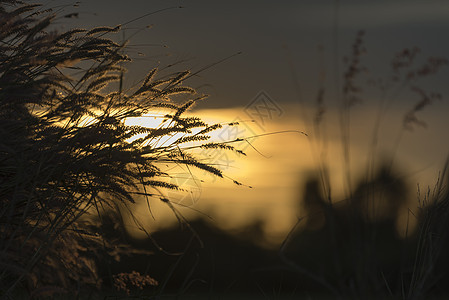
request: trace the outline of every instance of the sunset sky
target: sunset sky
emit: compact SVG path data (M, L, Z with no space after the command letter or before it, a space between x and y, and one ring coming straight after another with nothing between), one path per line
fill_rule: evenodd
M61 16L78 11L78 18L59 18L58 25L60 29L125 24L134 19L152 12L157 12L125 25L122 39L130 39L128 53L133 59L126 77L129 86L141 79L146 72L157 66L162 69L172 64L164 72L168 73L188 69L194 72L205 69L185 84L211 96L192 111L211 123L243 121L240 132L245 137L281 131L306 131L309 136L293 132L257 137L251 143L256 149L244 144L248 157L208 158L219 163L228 176L254 188L234 185L230 179L215 180L206 176L192 199L183 200L209 215L221 226L233 228L258 219L264 220L266 229L273 241L281 239L301 213L297 206L303 180L315 170L323 140L314 136L311 124L315 111L315 101L320 86L324 91L324 103L326 110L323 121L328 161L336 199L344 198L342 172L341 139L339 129L337 85L341 87L346 66L342 57L350 55L353 42L358 31L365 30L364 46L368 52L360 58L368 71L358 83L363 90L363 101L353 107L351 126L352 169L355 177L363 172L371 139L378 102L382 93L367 85L368 78L388 78L391 72L389 64L394 54L407 47L419 46L418 67L430 56L447 57L449 53L449 2L445 0L313 1L208 1L204 0L162 1L135 0L119 1L92 0L80 2L78 6L62 6ZM413 188L419 183L425 186L434 182L449 152L448 127L449 68L445 69L417 84L422 90L440 92L443 97L416 115L427 123L427 128L416 127L413 132L405 132L395 154L394 162ZM399 89L381 124L379 154L391 154L402 125L403 116L420 100L416 94ZM219 140L235 137L228 127L213 138ZM46 1L46 7L53 7L70 1ZM165 216L165 210L156 206L156 215ZM411 207L416 209L416 196L412 194ZM254 114L257 107L262 115ZM194 189L196 184L186 183ZM189 210L180 207L187 215Z

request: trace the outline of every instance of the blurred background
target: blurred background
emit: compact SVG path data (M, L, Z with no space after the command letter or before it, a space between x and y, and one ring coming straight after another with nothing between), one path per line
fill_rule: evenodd
M1 298L70 298L204 299L447 299L449 276L449 210L448 67L446 34L449 26L449 4L445 1L398 0L390 1L223 1L66 1L44 0L43 8L28 1L4 0L0 5L2 52L0 92L2 124L0 186L0 232ZM102 89L110 93L105 98L90 92ZM166 85L161 93L152 89L163 81ZM79 27L94 30L70 30Z
M208 99L198 104L190 113L212 124L238 122L240 126L226 126L212 135L212 140L221 141L249 138L233 145L247 152L247 157L226 152L198 152L198 156L222 169L226 175L222 180L203 173L180 169L171 171L179 175L172 179L187 191L167 192L182 215L193 222L204 222L229 234L246 238L268 249L278 249L300 217L310 217L299 225L320 228L325 221L311 218L315 204L305 203L304 198L320 195L314 189L314 179L328 173L330 186L324 189L334 203L343 203L364 180L373 179L378 169L386 165L396 176L392 184L405 189L395 207L390 209L392 226L400 237L414 226L410 213L418 213L418 185L422 192L435 184L449 152L448 125L448 69L437 61L449 53L449 43L445 37L449 29L449 3L443 0L317 1L207 1L203 0L175 1L96 1L81 2L46 1L47 7L60 7L62 17L56 22L61 29L123 24L123 31L116 40L130 40L126 52L133 60L127 67L126 86L131 88L151 69L157 66L162 74L188 69L195 74L185 84L209 95ZM168 230L179 222L169 207L159 202L151 203L154 219L148 213L147 205L144 201L135 212L149 231ZM414 60L408 70L416 70L412 79L407 72L399 73L392 66L393 59L407 61L412 55ZM129 236L142 240L146 236L130 221L124 220ZM345 94L343 87L349 82L355 86L354 91ZM346 112L341 104L346 100L351 102ZM153 120L157 124L158 116L156 111ZM352 73L352 62L358 71ZM350 149L345 160L344 149ZM151 122L147 118L136 122Z
M59 15L54 25L60 32L76 27L123 26L114 39L119 42L129 41L124 52L131 57L124 79L124 89L132 89L156 66L161 76L187 70L193 75L183 83L208 96L187 113L211 124L220 123L224 127L211 133L211 141L228 142L247 155L213 149L192 149L199 161L221 168L224 178L179 166L159 166L171 175L171 182L183 189L163 191L170 202L141 199L127 212L104 211L100 221L106 236L117 242L125 254L121 258L115 248L95 257L104 286L113 288L113 275L136 271L153 276L159 283L152 295L165 295L168 291L187 297L190 291L199 290L202 297L248 292L269 298L329 295L359 298L370 296L416 299L423 295L440 295L446 292L448 259L443 255L449 248L447 174L442 173L449 153L448 125L449 96L447 59L449 43L445 37L449 29L449 2L441 0L251 1L162 0L104 1L66 1L46 0L43 8L51 8ZM142 118L126 120L129 124L160 125L165 112L155 111Z

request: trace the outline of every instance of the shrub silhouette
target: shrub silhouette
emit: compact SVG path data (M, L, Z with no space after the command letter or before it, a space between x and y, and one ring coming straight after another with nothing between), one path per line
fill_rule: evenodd
M412 261L411 256L406 257L402 251L406 242L396 234L396 225L399 212L404 206L407 199L407 184L386 164L382 164L371 180L361 180L355 187L351 197L340 201L332 202L324 198L321 185L318 179L311 177L306 181L303 197L304 204L305 226L303 230L294 234L289 238L285 248L285 255L290 259L303 268L303 275L315 285L325 286L326 293L331 292L337 295L356 295L363 298L375 295L386 297L392 296L388 290L396 288L397 280L401 270L401 262L406 261L409 265Z
M107 36L120 31L120 27L98 27L90 30L74 29L60 33L50 29L56 17L50 10L42 10L39 5L12 0L0 1L0 258L0 289L2 295L11 296L15 290L27 288L34 297L86 284L101 285L92 258L99 248L114 249L109 241L103 238L100 231L92 227L83 227L79 218L87 213L100 212L104 209L116 207L115 202L127 208L139 197L149 202L150 198L160 199L173 208L161 189L181 189L170 181L171 176L160 168L161 163L202 169L221 178L222 172L213 166L197 160L191 150L199 147L218 148L240 151L225 143L205 143L209 132L218 128L220 124L208 125L198 118L185 116L186 111L205 96L196 94L195 90L182 84L190 75L185 71L158 78L157 68L152 69L138 87L127 89L123 88L124 63L131 60L124 53L125 43L117 43ZM165 109L165 121L157 128L143 126L126 126L125 119L139 117L158 109ZM161 138L167 138L168 142L160 143ZM188 142L198 142L193 145L186 146Z

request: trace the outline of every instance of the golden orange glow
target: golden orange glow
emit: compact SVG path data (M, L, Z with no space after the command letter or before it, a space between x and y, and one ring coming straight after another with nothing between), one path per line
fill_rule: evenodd
M178 192L162 191L173 199L174 207L188 219L203 217L202 213L209 215L214 225L226 230L234 230L261 221L269 242L275 244L281 242L298 219L306 216L301 204L304 182L309 176L317 174L318 162L323 158L313 143L316 143L312 134L307 137L298 133L282 133L257 137L261 135L286 130L307 130L304 123L295 113L295 108L290 109L280 118L269 121L263 129L254 124L242 113L243 107L230 109L198 110L191 114L202 118L207 124L226 123L244 120L239 126L225 126L221 129L211 133L211 141L220 142L255 136L250 142L242 141L230 144L245 151L247 157L227 151L215 151L209 152L196 149L195 155L202 161L210 163L224 171L225 178L217 178L203 171L183 168L179 166L172 170L174 179L184 190ZM341 141L337 126L331 126L328 133L327 150L327 162L331 180L333 201L341 201L345 199L345 181L342 170L343 166ZM445 156L440 153L441 163L434 163L432 168L424 169L417 173L427 162L406 150L395 162L404 169L411 184L418 182L423 186L432 185L444 160ZM154 198L150 204L155 219L150 218L146 202L137 207L135 212L147 229L151 231L170 226L179 221L168 206ZM351 171L356 182L364 173L369 145L369 137L366 133L367 127L354 126L351 148ZM418 138L411 136L404 140L404 149L414 149L424 146L417 142L425 136L424 132ZM157 118L145 117L131 124L158 126ZM370 118L370 112L366 110L366 115L361 113L354 120L354 124L366 124ZM398 231L402 234L404 230L403 222L407 219L408 208L403 207L403 214L399 216ZM385 141L393 140L395 131L391 130L382 136ZM411 207L417 207L416 198L411 193L409 202ZM144 238L144 234L138 231L133 231L133 236ZM233 179L245 185L235 185ZM334 120L328 121L338 123L338 119ZM130 227L136 226L130 223ZM387 144L386 149L391 146Z

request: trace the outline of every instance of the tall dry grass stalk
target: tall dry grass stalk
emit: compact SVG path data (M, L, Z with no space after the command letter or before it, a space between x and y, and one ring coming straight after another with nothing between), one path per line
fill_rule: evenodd
M337 80L339 91L336 98L338 102L343 166L341 173L345 194L344 200L332 199L332 189L328 163L325 120L327 109L324 86L321 82L316 100L313 118L306 117L313 124L312 144L318 165L318 174L306 183L302 207L306 210L281 247L280 256L292 270L316 283L334 297L343 299L388 298L420 299L445 292L443 280L447 279L444 267L449 265L443 254L448 249L447 222L448 213L447 166L433 192L428 191L419 205L420 214L415 215L418 229L416 237L409 232L406 240L396 235L399 210L405 210L410 191L406 181L395 170L398 147L405 133L419 127L426 127L426 123L419 117L419 113L437 100L441 99L441 95L423 87L420 80L433 76L449 63L447 59L438 57L429 57L419 65L418 57L420 50L416 48L405 49L395 54L390 63L390 74L379 79L366 78L370 86L380 95L372 135L366 134L371 139L366 156L366 169L359 182L355 182L352 172L352 128L357 125L351 122L354 106L363 104L370 97L363 75L368 74L363 59L365 52L364 31L359 31L356 36L349 56L344 59L346 66L342 79ZM379 142L382 137L381 124L385 116L402 94L407 92L418 97L399 122L400 130L394 140L391 158L381 161ZM303 230L300 234L295 230L303 224ZM314 258L300 260L301 255ZM310 253L301 248L311 248ZM410 259L410 253L414 253L414 259Z
M449 237L448 233L449 225L449 178L448 174L449 160L440 175L438 180L433 189L427 188L422 196L420 189L418 189L419 210L420 225L418 229L418 242L409 286L404 292L406 299L421 299L425 298L430 294L445 295L447 275L448 258L446 254L449 248Z
M197 117L186 117L184 112L206 97L182 83L190 76L188 71L177 72L167 76L159 77L157 68L153 68L137 87L124 89L123 78L126 70L122 65L131 60L123 53L127 43L116 43L110 36L120 31L121 27L98 27L90 30L80 29L59 32L49 29L57 16L49 9L43 11L39 5L13 0L0 0L0 263L0 296L10 299L16 290L27 290L35 297L49 291L81 289L84 285L100 286L101 282L96 269L95 256L101 253L112 253L116 248L95 227L83 227L79 217L94 211L99 213L120 203L123 207L130 207L140 196L148 202L158 199L175 209L164 195L163 189L181 189L176 184L170 183L171 175L160 168L161 164L180 165L186 168L198 168L222 178L222 170L198 160L190 150L201 147L238 150L226 143L207 143L209 132L219 128L219 124L209 126ZM145 125L128 126L124 123L127 118L139 117L162 108L166 111L164 124L154 129ZM158 143L162 138L168 138L168 142ZM194 147L187 142L198 142Z

